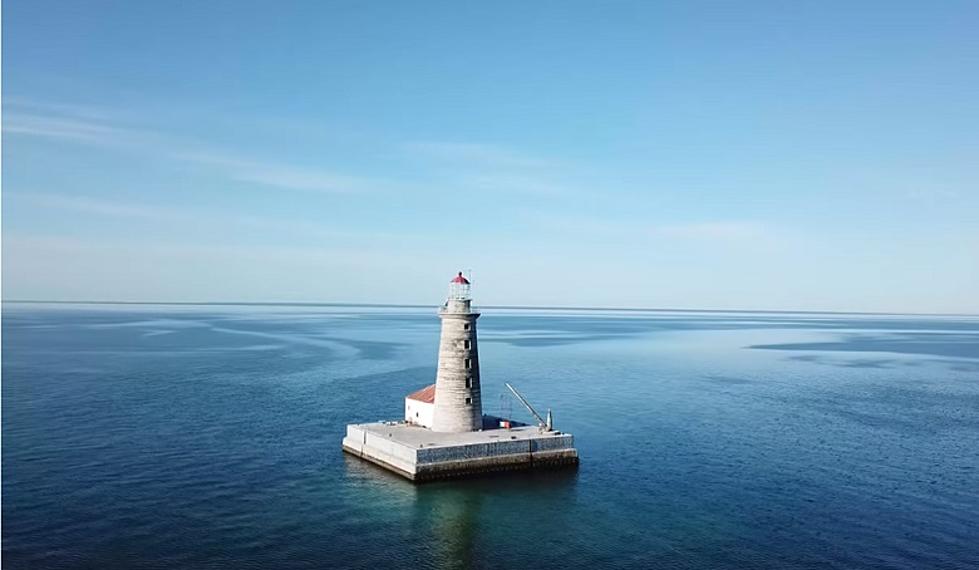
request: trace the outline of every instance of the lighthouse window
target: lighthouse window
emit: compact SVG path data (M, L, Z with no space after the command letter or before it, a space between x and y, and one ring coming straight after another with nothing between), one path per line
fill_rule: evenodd
M471 327L470 323L464 323L463 326L463 330L468 331L469 331Z
M472 377L467 377L466 382L466 388L472 388L473 386L473 381Z
M471 364L472 366L471 359L468 358L464 360L464 364L466 369L471 369Z
M466 399L465 397L465 403L468 404L472 404L472 399L471 397L467 397Z
M468 350L469 349L471 349L471 341L469 340L465 340L464 343L464 348Z

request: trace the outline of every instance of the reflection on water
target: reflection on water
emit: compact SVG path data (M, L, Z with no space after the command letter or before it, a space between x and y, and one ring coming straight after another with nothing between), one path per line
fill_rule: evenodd
M414 523L428 529L433 538L433 567L441 569L449 569L472 568L475 563L475 542L479 533L480 513L484 498L483 494L470 492L463 488L456 486L433 492L420 489L416 495L416 503L412 512Z
M463 479L416 484L368 462L344 454L344 464L349 478L368 488L374 504L395 505L406 510L405 524L411 525L413 535L425 541L423 549L429 557L426 566L445 570L485 567L479 553L489 547L484 538L502 530L517 536L525 532L525 525L559 525L565 522L563 516L550 510L556 505L572 505L575 501L576 471L566 469L542 471L506 472ZM502 517L495 513L511 511Z

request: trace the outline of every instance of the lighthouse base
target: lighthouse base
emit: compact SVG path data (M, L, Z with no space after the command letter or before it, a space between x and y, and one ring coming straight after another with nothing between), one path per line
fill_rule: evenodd
M475 432L441 433L420 426L399 422L379 422L349 425L341 446L344 451L380 466L413 481L425 481L474 475L500 471L570 467L579 464L572 434L543 431L535 426L521 426L509 428L493 428ZM498 418L486 417L484 424L488 426L499 426Z

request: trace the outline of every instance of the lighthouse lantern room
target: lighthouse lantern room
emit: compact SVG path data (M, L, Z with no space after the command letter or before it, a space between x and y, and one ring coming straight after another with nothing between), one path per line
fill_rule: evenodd
M448 300L471 300L471 282L464 276L462 272L458 272L455 278L450 281Z

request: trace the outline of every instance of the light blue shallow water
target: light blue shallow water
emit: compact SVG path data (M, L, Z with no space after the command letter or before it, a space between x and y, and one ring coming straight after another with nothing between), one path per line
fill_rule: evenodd
M504 381L515 383L535 405L554 408L557 428L575 433L583 462L577 472L510 476L415 486L342 454L338 446L346 423L401 417L403 395L433 381L438 330L434 311L336 308L44 307L6 304L3 317L3 568L452 568L979 568L979 320L966 318L690 313L572 313L487 311L478 323L486 412L499 412Z

